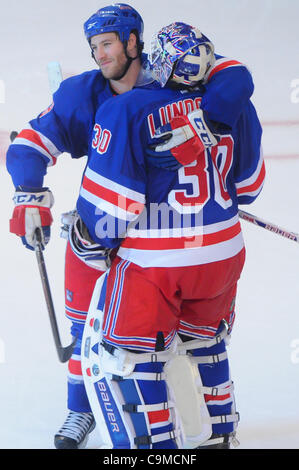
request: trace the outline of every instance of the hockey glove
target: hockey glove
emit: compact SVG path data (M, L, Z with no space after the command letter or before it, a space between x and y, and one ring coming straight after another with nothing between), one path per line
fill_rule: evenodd
M189 164L196 159L204 150L217 144L219 140L211 131L212 125L208 120L201 108L187 114L175 117L167 124L157 129L153 139L147 151L147 159L154 166L171 170L176 170L181 167Z
M44 249L50 238L50 226L53 220L50 209L53 206L54 200L52 193L48 188L32 188L17 186L14 198L15 206L12 217L10 220L10 232L20 236L24 245L31 250L35 249L36 240L35 233L37 229L40 229L42 250Z
M87 228L84 223L76 211L72 211L69 213L62 214L62 221L65 227L69 224L69 240L71 248L75 255L87 264L104 271L111 266L111 259L110 255L112 250L102 246L93 241L91 238Z

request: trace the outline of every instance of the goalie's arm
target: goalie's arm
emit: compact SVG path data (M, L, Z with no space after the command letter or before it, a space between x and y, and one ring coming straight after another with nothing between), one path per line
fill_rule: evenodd
M206 76L205 91L201 104L201 109L206 113L210 120L232 128L235 126L241 114L247 105L254 91L254 85L251 73L246 66L238 61L225 58L218 56L217 60Z
M188 164L195 160L202 151L216 144L223 133L230 132L235 125L250 99L254 88L251 74L245 66L237 61L220 58L216 60L214 65L207 75L205 86L205 92L203 96L200 109L193 111L186 116L176 116L168 124L157 130L147 154L149 161L155 166L175 170L180 167Z

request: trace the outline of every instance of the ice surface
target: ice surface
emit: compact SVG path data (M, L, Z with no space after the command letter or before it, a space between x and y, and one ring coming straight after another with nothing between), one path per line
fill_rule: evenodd
M297 23L299 15L299 3L292 0L225 0L183 0L130 1L143 15L145 22L145 40L148 45L152 32L176 19L198 25L215 42L217 52L245 61L253 73L255 84L254 102L264 126L264 151L266 158L267 179L261 196L254 204L243 209L292 231L299 232L298 208L299 142L299 104L291 101L291 81L299 77L298 59L299 41ZM229 350L238 410L241 416L238 434L242 449L294 449L299 447L299 245L293 242L242 221L247 250L247 262L239 285L237 318ZM13 207L12 200L13 186L2 164L0 168L2 229L0 233L1 259L0 385L0 448L17 449L53 448L53 436L66 417L66 365L59 364L55 351L34 253L25 250L20 242L8 232L8 223ZM0 101L0 148L4 135L14 129L19 129L30 119L50 104L46 64L53 60L61 62L65 77L94 67L82 30L83 21L105 3L92 0L53 1L49 2L9 0L1 3L0 30L0 79L5 85L5 102ZM85 161L71 161L68 155L63 155L55 168L49 170L46 182L55 195L53 236L45 254L46 262L63 342L69 344L69 323L63 316L63 279L65 242L59 236L59 214L74 207ZM96 447L96 433L89 440L89 447ZM287 121L294 121L295 125L285 125Z

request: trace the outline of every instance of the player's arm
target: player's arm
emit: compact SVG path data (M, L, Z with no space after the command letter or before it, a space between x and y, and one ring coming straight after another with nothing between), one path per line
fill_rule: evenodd
M256 199L262 190L266 174L261 142L262 134L262 129L254 107L251 103L248 103L238 121L236 128L236 136L234 140L235 153L237 157L234 161L234 166L233 168L236 192L238 204L250 204Z
M50 227L53 221L51 213L51 208L54 201L52 194L48 189L43 187L44 176L46 175L48 166L55 164L58 156L64 149L62 144L59 149L49 137L50 134L55 135L55 130L58 137L60 132L53 107L47 111L48 117L42 114L28 124L28 126L21 131L10 146L7 153L6 160L7 169L11 176L15 187L14 201L15 205L10 223L10 232L15 234L21 238L24 245L29 249L34 250L36 239L36 230L40 230L42 245L43 249L50 239ZM49 127L48 131L44 121L47 121Z
M93 118L89 105L83 106L85 100L89 99L85 95L84 84L75 77L64 81L53 96L53 102L49 107L28 123L26 127L20 131L9 147L6 158L7 169L11 176L15 187L20 186L41 187L48 167L55 165L58 157L65 152L70 153L73 158L78 158L87 154L88 132L91 126L90 122Z
M27 248L33 249L35 244L34 235L37 228L41 229L43 248L49 239L52 220L50 209L53 203L53 198L48 189L43 187L44 178L47 172L48 167L55 165L57 158L64 152L68 152L75 156L80 155L81 150L79 146L76 147L74 132L81 131L81 135L85 135L77 115L79 109L71 106L72 101L68 99L71 92L67 83L63 83L54 96L53 104L29 123L14 139L8 150L6 158L6 165L16 189L14 198L15 206L10 224L10 231L21 237L23 242ZM74 129L74 123L78 123L78 127ZM70 101L67 107L65 101Z
M201 152L210 147L217 144L222 134L231 131L248 102L253 92L254 87L251 75L247 68L238 61L222 58L218 58L206 76L205 81L205 92L203 96L200 109L193 111L187 115L174 117L168 124L157 130L147 156L153 165L170 169L176 169L192 162Z
M254 90L254 86L252 76L250 72L246 66L240 62L236 60L218 57L206 76L205 91L201 104L201 108L208 116L210 120L219 124L233 128L242 112L246 106L252 95Z

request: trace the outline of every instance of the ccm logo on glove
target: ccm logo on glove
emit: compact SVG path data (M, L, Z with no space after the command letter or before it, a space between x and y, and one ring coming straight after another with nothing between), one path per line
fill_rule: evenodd
M35 250L36 240L36 230L40 228L41 239L41 243L43 250L50 238L50 227L53 221L50 209L54 203L54 199L51 191L47 188L32 188L18 187L13 199L15 203L15 206L12 217L10 220L10 232L20 236L24 245L31 250Z
M16 193L13 199L16 206L25 204L45 206L45 200L46 198L44 194L35 195L35 194L22 193L18 194Z

